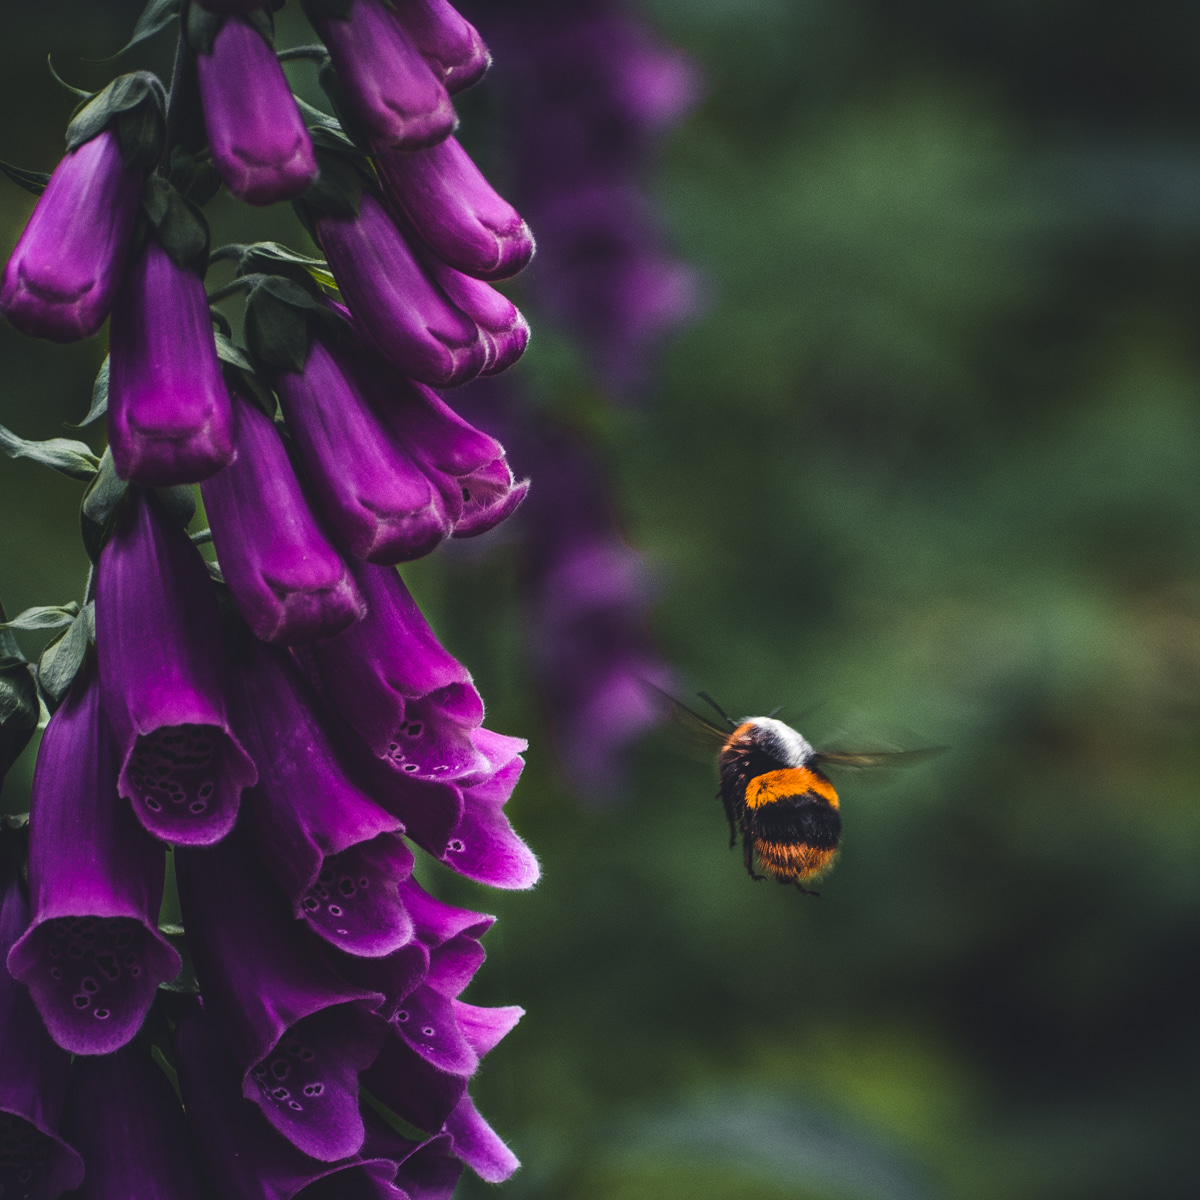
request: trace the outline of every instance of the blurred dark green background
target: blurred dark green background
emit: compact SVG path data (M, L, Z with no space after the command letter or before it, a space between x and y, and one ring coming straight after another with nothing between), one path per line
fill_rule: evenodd
M1189 1199L1199 1194L1200 888L1200 6L1039 0L656 0L647 8L663 34L698 57L709 83L701 108L668 142L653 180L679 251L703 270L712 296L707 316L670 346L657 392L642 411L613 411L560 341L538 335L517 374L535 399L593 437L612 472L615 504L661 579L655 634L684 679L740 714L781 705L814 741L950 745L949 753L880 788L844 779L845 851L819 902L745 877L713 795L713 774L659 734L645 743L623 803L582 809L557 775L523 668L511 552L436 557L406 572L450 648L474 669L496 729L531 736L529 767L509 811L543 859L546 879L532 895L500 895L428 875L446 894L501 915L469 1000L525 1005L526 1021L488 1060L476 1088L481 1107L527 1164L503 1194L533 1200L868 1200L909 1197L1045 1200ZM7 2L0 17L1 158L50 170L72 100L46 80L45 53L71 81L96 87L110 69L79 62L119 47L141 3ZM75 530L79 486L27 463L0 461L0 593L9 611L79 597L86 563ZM0 328L0 419L26 437L52 437L85 412L101 343L58 349ZM226 198L210 206L220 240L300 235L288 211L246 214ZM0 180L0 242L11 247L32 200ZM27 804L29 755L6 787L7 808ZM166 69L171 51L160 38L136 62ZM289 4L283 42L303 38Z

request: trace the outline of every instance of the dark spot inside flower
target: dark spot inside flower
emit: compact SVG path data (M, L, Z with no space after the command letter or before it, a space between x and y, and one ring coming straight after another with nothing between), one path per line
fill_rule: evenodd
M320 907L319 902L315 896L309 894L302 900L302 905L308 912L316 911Z
M121 975L120 965L115 955L109 951L96 955L96 968L111 982L117 980Z
M97 1020L106 1020L111 1015L110 1012L107 1008L98 1008L94 1010L93 1015Z
M447 853L461 853L465 848L465 843L460 839L456 838L450 840L447 845Z
M306 1096L313 1097L319 1096L324 1092L323 1084L319 1082L314 1082L305 1086L304 1093Z
M290 1071L290 1064L284 1059L278 1058L273 1060L270 1066L271 1073L276 1079L281 1081L287 1078Z
M338 889L343 896L348 897L352 896L356 892L356 887L354 881L348 878L343 878L340 883Z
M91 1002L89 995L78 993L73 998L73 1004L78 1010L83 1010L90 1006Z
M212 782L207 782L202 784L197 793L200 798L206 800L213 794L214 786Z
M406 1022L409 1018L409 1013L404 1010L399 1010L396 1014L397 1021Z
M359 879L358 884L360 889L365 889L369 886L370 882L369 878L364 876Z
M188 807L188 811L193 815L200 815L207 810L207 804L200 800L194 800Z
M434 1036L435 1031L433 1027L427 1026L422 1029L422 1034L426 1037L430 1037Z
M465 503L470 501L470 493L468 489L464 486L462 489L462 498Z
M423 729L423 724L418 721L414 721L405 726L405 731L409 737L419 737Z
M404 766L404 770L408 772L414 772L418 770L418 765L410 763Z
M271 1090L271 1096L278 1101L284 1101L288 1099L290 1095L289 1091L286 1088L278 1087Z
M253 1067L251 1073L255 1078L261 1080L266 1076L267 1069L265 1064L260 1063Z
M60 982L63 977L63 971L59 968L55 967L50 970L51 978Z
M393 753L393 754L399 750L399 746L397 742L393 742L389 744L389 751Z
M60 958L62 953L61 947L54 945L50 945L48 948L48 953L51 958Z
M136 966L131 967L129 973L131 977L136 978L140 976L141 972L140 966Z
M99 986L93 978L87 977L81 980L81 990L89 994L93 994L99 990Z
M319 876L320 881L327 884L333 881L334 877L334 871L332 867L326 866L321 872Z
M155 799L153 797L147 796L144 801L146 807L152 811L157 812L161 812L161 804Z
M329 913L333 916L337 917L343 915L343 909L337 905L330 905L328 908Z
M305 1048L300 1051L298 1058L305 1062L312 1062L315 1058L315 1054L311 1049Z

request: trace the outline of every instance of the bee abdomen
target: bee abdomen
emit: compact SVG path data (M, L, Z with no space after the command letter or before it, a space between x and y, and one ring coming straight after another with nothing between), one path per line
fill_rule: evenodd
M781 798L753 809L748 812L750 831L756 840L787 846L803 844L820 850L834 850L839 843L842 825L839 813L822 797L809 793L804 795Z

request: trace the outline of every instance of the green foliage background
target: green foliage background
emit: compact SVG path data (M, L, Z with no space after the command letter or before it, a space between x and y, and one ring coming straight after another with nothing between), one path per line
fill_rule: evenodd
M1200 9L1153 0L1141 6L1054 0L653 0L648 9L668 38L695 53L709 81L705 101L667 144L651 185L680 252L703 270L711 296L705 317L671 344L657 389L641 410L614 411L546 320L517 372L533 398L601 447L628 534L659 572L656 637L685 680L742 713L781 705L814 741L949 745L949 753L880 788L844 780L845 851L819 902L746 878L727 841L711 773L658 734L639 750L627 795L605 808L580 807L557 772L523 666L511 550L433 559L407 572L449 646L475 670L496 729L531 736L530 766L509 810L544 862L545 880L532 895L488 894L431 876L449 895L500 914L472 1000L525 1005L526 1021L488 1060L476 1089L481 1106L527 1163L504 1194L532 1200L851 1200L914 1196L1086 1200L1196 1196L1200 851L1200 312ZM4 7L1 158L49 171L72 100L46 80L44 53L73 82L96 87L110 70L83 62L120 46L140 5L50 0ZM78 598L87 565L75 531L79 486L28 463L0 462L0 593L9 611ZM25 437L54 437L85 412L102 344L58 348L30 341L0 327L0 419ZM270 236L305 246L289 211L248 214L226 198L211 206L221 241ZM1 181L0 242L12 246L32 200ZM7 783L5 807L26 807L31 754ZM168 71L164 38L137 61Z

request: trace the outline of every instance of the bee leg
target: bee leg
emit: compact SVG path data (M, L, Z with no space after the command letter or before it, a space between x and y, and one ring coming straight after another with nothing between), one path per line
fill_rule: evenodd
M805 895L811 896L816 898L820 898L820 893L816 891L806 888L798 881L794 881L794 885L799 892Z
M734 848L737 843L737 828L734 811L730 802L723 792L718 792L718 798L722 801L729 825L730 829L730 848Z
M753 865L753 844L750 838L743 833L743 842L744 864L747 871L751 879L755 881L763 881L766 877L755 872Z

